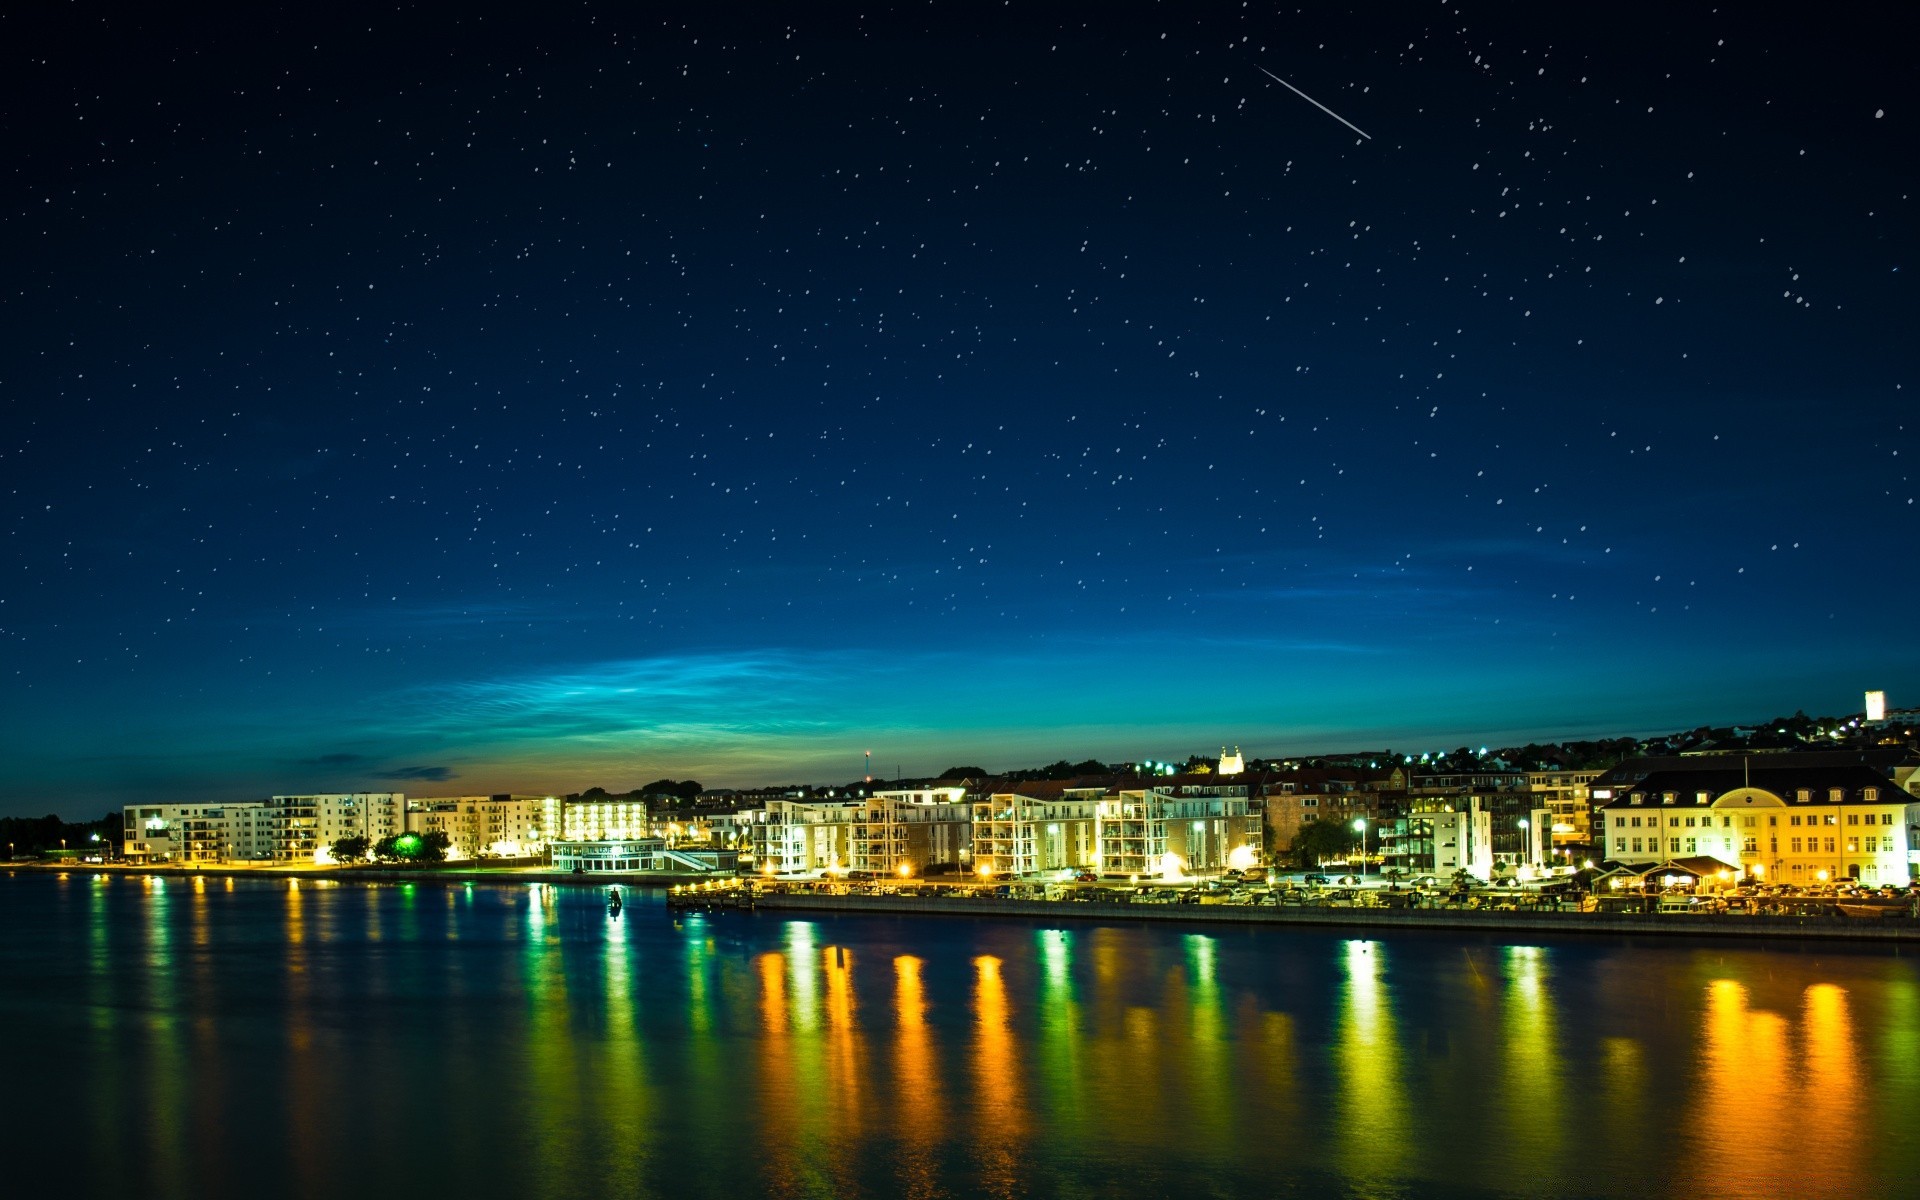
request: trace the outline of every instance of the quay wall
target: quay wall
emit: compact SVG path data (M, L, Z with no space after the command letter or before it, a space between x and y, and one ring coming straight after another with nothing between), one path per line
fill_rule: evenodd
M1302 906L1278 908L1224 905L1146 905L1087 902L887 895L842 895L794 892L758 895L755 902L759 909L919 916L1014 917L1056 921L1148 921L1251 926L1307 926L1371 932L1416 929L1468 931L1493 934L1536 933L1619 936L1656 935L1662 936L1754 938L1781 940L1837 940L1920 943L1920 922L1902 918L1854 919L1835 916L1754 916L1734 914L1647 914L1491 911Z
M123 864L14 864L6 865L4 871L24 873L107 874L134 877L152 876L164 878L214 877L343 882L388 882L521 884L530 883L604 888L615 883L625 887L661 887L733 877L699 873L654 871L601 872L579 875L536 866L467 866L459 864L408 867L379 865L355 867L194 865L134 866Z

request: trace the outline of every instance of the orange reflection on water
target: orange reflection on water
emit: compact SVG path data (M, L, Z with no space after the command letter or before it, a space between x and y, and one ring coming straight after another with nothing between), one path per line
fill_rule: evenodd
M1874 1191L1863 1169L1867 1148L1861 1145L1861 1130L1867 1126L1858 1113L1864 1100L1848 991L1834 984L1822 983L1806 988L1802 1006L1804 1058L1797 1125L1810 1152L1801 1167L1817 1169L1821 1190L1830 1196Z
M788 964L784 953L768 952L756 956L752 963L759 981L760 1036L758 1040L758 1116L755 1126L768 1195L792 1195L806 1192L807 1177L799 1149L801 1112L810 1102L798 1086L792 1031L793 1016L788 997Z
M904 955L894 958L895 983L894 1112L899 1115L897 1130L904 1144L902 1159L903 1194L913 1200L945 1194L934 1150L946 1125L945 1102L928 1024L921 958Z
M976 1022L973 1074L976 1094L973 1132L982 1166L982 1182L989 1194L1007 1197L1025 1191L1018 1165L1024 1152L1027 1122L1016 1042L1010 1023L1010 1012L1001 959L985 955L972 959L975 970L974 1003Z
M1788 1062L1786 1022L1775 1012L1750 1010L1748 988L1732 979L1717 979L1707 986L1693 1139L1702 1176L1695 1186L1700 1194L1747 1195L1770 1180L1791 1176L1797 1155L1791 1160L1785 1154L1791 1139L1748 1137L1754 1113L1785 1111Z
M842 946L822 950L822 960L827 992L827 1031L826 1060L829 1094L832 1101L832 1129L836 1146L843 1147L860 1138L864 1119L863 1043L856 1024L856 1001L853 986L853 955Z
M291 1129L318 1128L331 1103L322 1086L325 1072L314 1051L310 1009L312 986L309 969L305 905L298 880L288 880L285 896L283 928L286 940L287 1001L284 1021L288 1040L288 1100ZM327 1147L318 1138L295 1138L288 1143L295 1177L307 1188L317 1188Z

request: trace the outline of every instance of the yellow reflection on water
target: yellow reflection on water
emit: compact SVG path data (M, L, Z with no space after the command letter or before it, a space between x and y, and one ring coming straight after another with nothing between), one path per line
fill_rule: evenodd
M975 1037L973 1072L976 1100L973 1128L985 1191L995 1196L1009 1196L1025 1191L1018 1165L1024 1153L1027 1123L1016 1041L1011 1025L1008 996L1000 958L984 955L972 959L975 975L974 991Z
M1558 1165L1564 1145L1564 1066L1560 1055L1553 1002L1547 979L1547 950L1531 946L1507 946L1505 953L1505 986L1502 997L1501 1025L1504 1065L1500 1098L1506 1114L1502 1156L1513 1160L1515 1178L1523 1164L1539 1164L1550 1169Z
M756 1044L759 1052L759 1118L755 1125L768 1191L775 1195L832 1195L834 1174L828 1161L823 1116L831 1100L827 1093L818 1009L818 953L811 922L789 922L785 928L787 951L760 955L755 961L760 980L762 1032Z
M1648 1076L1643 1043L1635 1038L1615 1036L1603 1038L1599 1053L1598 1116L1603 1157L1614 1161L1643 1162L1648 1149L1646 1136L1649 1117L1644 1099Z
M1335 1102L1336 1156L1342 1170L1357 1180L1381 1180L1403 1174L1409 1153L1409 1130L1400 1051L1394 1017L1383 982L1385 951L1383 943L1354 940L1345 943L1343 958L1345 977L1340 990L1334 1052L1337 1079Z

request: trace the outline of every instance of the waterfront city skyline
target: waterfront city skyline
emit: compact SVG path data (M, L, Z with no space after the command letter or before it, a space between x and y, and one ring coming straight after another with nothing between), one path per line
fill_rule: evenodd
M1903 634L1914 512L1912 75L1884 13L1838 10L1816 29L1769 13L1663 12L1621 29L1587 13L1437 3L1302 14L1241 7L790 13L748 9L269 10L250 23L84 5L19 19L1 114L17 152L0 211L9 268L0 369L7 532L0 620L7 669L0 815L301 791L552 792L670 777L739 785L880 774L1031 765L1053 757L1178 758L1228 742L1258 755L1640 734L1858 708L1867 687L1906 707L1920 697L1920 653Z

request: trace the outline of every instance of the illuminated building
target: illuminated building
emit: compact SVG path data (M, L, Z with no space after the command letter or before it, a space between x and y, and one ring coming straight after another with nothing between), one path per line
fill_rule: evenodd
M265 802L216 805L200 803L148 805L131 805L124 807L122 853L129 860L149 862L217 862L273 859L272 822Z
M363 837L371 843L406 832L404 793L349 793L275 796L268 801L274 859L284 862L332 862L328 847L342 838Z
M1657 771L1620 787L1595 787L1596 813L1604 823L1606 858L1626 865L1641 865L1693 855L1710 855L1752 877L1785 883L1812 883L1846 879L1903 885L1911 880L1912 829L1920 819L1920 805L1876 769L1856 762L1825 766L1722 765L1718 770Z
M1492 817L1478 795L1421 797L1410 800L1407 815L1380 821L1379 830L1382 859L1386 869L1397 869L1412 877L1432 875L1445 880L1461 869L1483 880L1490 879L1494 870Z
M1263 822L1260 814L1252 812L1244 788L1187 786L1183 788L1156 785L1140 789L1123 789L1100 800L1096 828L1097 872L1110 876L1161 875L1178 862L1177 873L1196 874L1225 870L1236 850L1251 850L1237 858L1250 865L1258 859L1263 844Z
M1021 791L998 793L972 803L972 860L975 871L985 875L1009 873L1017 875L1064 868L1091 869L1097 866L1097 824L1105 787L1068 787L1058 783L1037 782L1020 785Z
M1603 773L1596 770L1577 771L1549 771L1529 772L1526 777L1528 791L1533 795L1535 806L1545 806L1550 818L1551 842L1553 846L1585 845L1590 841L1591 833L1590 785Z
M866 802L855 800L818 802L771 798L755 813L748 834L758 872L780 875L851 869L854 823L866 814Z
M449 837L449 858L471 858L483 856L515 857L538 852L542 844L541 827L543 800L534 797L503 795L436 798L415 798L406 802L406 831L418 833L441 832Z
M972 809L961 787L878 792L867 801L865 819L853 825L849 867L885 875L924 875L931 866L966 863L971 856Z
M1870 690L1865 693L1864 704L1864 712L1865 720L1869 722L1878 722L1886 719L1886 693L1881 690Z
M552 844L552 868L557 871L590 873L615 871L632 872L669 869L679 865L665 861L665 840L658 838L632 838L601 841L558 841Z
M865 799L810 801L780 799L767 801L761 809L736 814L735 819L754 855L756 869L764 873L787 874L839 870L915 876L927 874L929 867L964 864L969 858L973 811L960 787L879 792Z
M648 837L650 829L646 804L629 797L611 797L606 799L584 800L571 799L561 802L543 801L542 828L548 839L554 841L584 841Z

